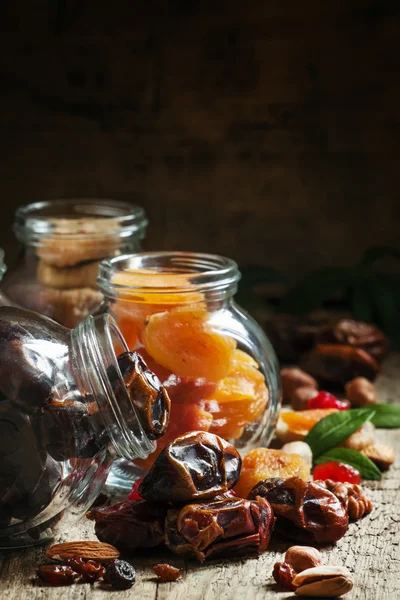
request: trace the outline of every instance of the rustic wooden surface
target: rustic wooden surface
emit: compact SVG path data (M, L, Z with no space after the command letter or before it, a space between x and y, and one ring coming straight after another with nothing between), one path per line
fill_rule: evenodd
M288 592L279 591L271 576L273 564L289 545L274 542L270 550L257 559L217 562L206 565L187 563L173 555L152 554L132 560L137 569L137 582L132 590L124 592L113 592L113 597L121 599L133 597L145 600L288 600L295 597ZM351 593L346 596L346 600L398 600L400 596L400 555L399 551L400 535L400 477L399 460L381 481L365 485L374 503L374 509L370 516L350 526L348 533L334 548L323 552L328 563L346 565L354 574L355 585ZM42 561L44 551L41 547L24 551L0 553L0 598L10 600L73 600L91 598L102 600L110 597L110 592L99 587L81 584L66 588L47 588L31 583L35 567ZM400 356L396 355L387 361L377 384L381 401L397 400L400 375ZM182 581L158 585L151 567L161 561L167 561L183 570ZM83 520L72 527L60 540L94 539L92 524ZM400 436L397 430L379 430L378 439L394 445L400 457Z
M181 249L224 253L244 263L261 263L278 267L296 276L315 266L356 262L366 246L378 243L397 245L400 208L398 197L400 65L400 3L396 0L283 0L219 0L162 0L103 2L96 0L22 0L1 3L0 36L0 153L0 197L2 201L2 239L10 266L17 256L11 226L16 205L56 197L86 196L114 197L144 205L151 221L147 241L148 249Z

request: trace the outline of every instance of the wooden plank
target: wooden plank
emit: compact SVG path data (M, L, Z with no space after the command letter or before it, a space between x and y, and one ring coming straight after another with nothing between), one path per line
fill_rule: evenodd
M280 591L271 578L273 565L290 544L274 542L269 550L258 559L215 562L205 565L187 562L171 554L152 552L133 559L137 572L137 582L132 590L118 593L118 598L124 599L134 595L141 600L262 600L288 600L288 593ZM327 563L346 565L354 575L355 585L351 593L346 596L346 600L397 600L400 596L400 550L400 466L398 457L396 463L380 482L372 482L365 486L374 504L374 509L370 516L350 526L348 533L336 546L323 550ZM90 597L99 600L109 598L109 591L85 584L64 588L45 588L31 583L35 567L42 561L44 551L41 547L15 552L0 552L0 597L9 600L83 600ZM398 401L398 385L400 374L400 355L391 355L376 383L380 401ZM183 577L180 582L158 585L151 567L159 562L168 562L182 569ZM67 526L59 541L82 539L94 539L93 524L84 519ZM392 445L400 457L400 437L397 430L381 430L376 433L379 440Z

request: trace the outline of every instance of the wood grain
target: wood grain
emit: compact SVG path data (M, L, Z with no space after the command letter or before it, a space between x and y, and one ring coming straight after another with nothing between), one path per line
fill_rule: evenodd
M288 600L295 597L287 592L280 591L271 577L273 565L289 545L275 541L267 552L257 559L215 562L205 565L186 562L174 555L152 552L145 556L138 556L132 560L137 569L137 582L131 591L112 593L122 599L135 596L141 600L252 600ZM348 533L335 547L324 550L327 563L346 565L354 575L355 585L351 593L345 596L347 600L397 600L400 596L400 555L399 551L400 537L400 438L398 430L379 430L376 435L380 441L391 444L396 449L397 461L380 482L364 484L375 506L371 515L350 526ZM53 589L35 585L31 582L35 569L44 557L44 551L41 547L17 552L0 552L0 597L9 600L80 600L88 598L105 599L110 597L110 591L84 584L69 587ZM382 374L376 382L380 401L398 400L397 393L400 375L400 355L393 355L386 361ZM182 580L174 583L158 584L151 568L159 562L168 562L182 569ZM77 523L66 524L66 532L58 541L89 539L95 539L92 523L83 519Z

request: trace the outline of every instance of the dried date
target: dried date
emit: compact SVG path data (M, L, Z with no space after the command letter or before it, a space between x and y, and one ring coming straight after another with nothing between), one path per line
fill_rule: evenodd
M225 492L235 485L239 477L241 465L241 459L237 450L227 442L218 436L208 433L195 431L181 436L168 445L157 458L147 475L140 484L138 491L140 496L150 501L180 503L206 499Z
M320 320L304 319L290 315L282 314L274 316L274 318L266 323L265 328L267 334L271 342L278 357L281 362L298 362L299 358L314 347L316 338L321 326L326 325L326 320Z
M363 350L352 346L345 345L325 344L327 345L319 344L312 351L303 357L300 363L301 368L320 381L324 382L337 384L343 386L348 382L357 377L364 377L370 380L374 380L379 370L379 366L375 359Z
M177 554L202 561L221 557L240 557L260 554L265 551L268 547L275 520L270 504L263 498L257 498L253 501L232 498L203 504L190 504L180 509L169 510L166 522L166 544L170 550Z
M163 436L167 429L169 421L170 407L170 400L167 392L156 375L150 371L142 357L137 352L127 352L118 356L118 363L125 385L129 398L134 406L140 422L150 440L154 440Z
M342 319L328 326L321 328L316 337L317 344L332 344L347 345L364 350L379 362L383 360L387 354L388 348L388 340L382 331L376 326L362 322L348 319Z
M124 501L116 503L104 508L93 509L87 514L88 518L95 521L95 532L99 540L114 545L119 551L128 553L140 548L154 547L160 545L164 540L165 519L167 512L167 507L157 503Z
M267 479L258 483L251 491L249 495L250 500L261 496L268 500L277 518L276 529L287 537L304 542L319 543L333 543L340 539L346 532L348 528L348 517L347 512L334 494L314 482L305 482L296 476L288 479Z

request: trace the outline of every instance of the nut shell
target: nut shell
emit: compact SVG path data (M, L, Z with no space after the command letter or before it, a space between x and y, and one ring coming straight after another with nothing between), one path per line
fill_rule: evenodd
M298 574L293 580L293 584L296 588L295 594L300 596L323 597L335 598L344 595L352 589L353 585L351 574L346 568L338 566L330 566L324 565L308 569Z
M96 541L74 541L72 542L67 542L54 545L47 549L46 554L48 557L54 560L64 560L75 557L79 557L87 560L91 559L100 562L104 562L114 560L118 558L120 554L118 550L113 546L109 544Z

